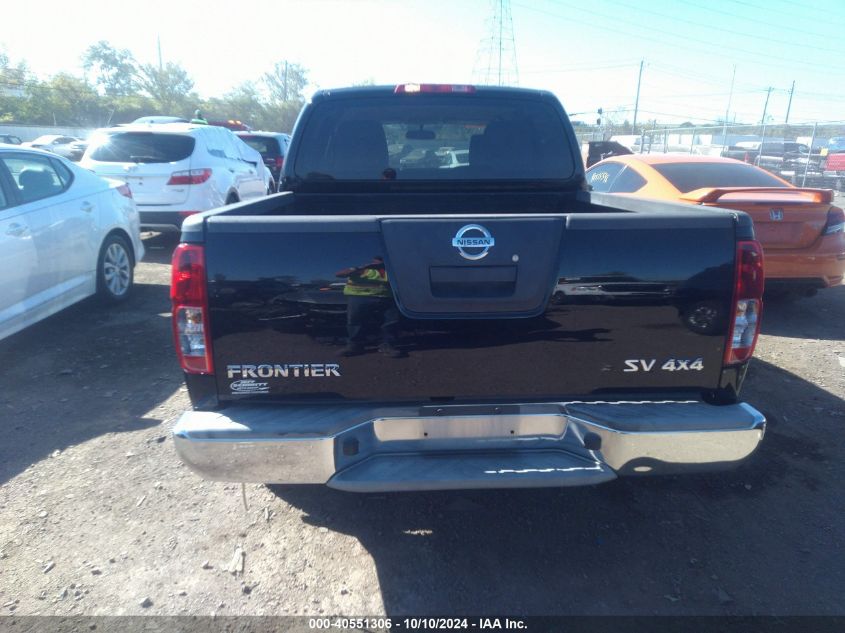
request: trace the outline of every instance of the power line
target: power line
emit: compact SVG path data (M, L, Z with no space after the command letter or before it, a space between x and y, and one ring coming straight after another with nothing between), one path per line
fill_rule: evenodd
M752 22L757 25L762 25L780 29L784 29L818 38L825 37L824 33L805 30L791 25L786 28L781 24L760 20L757 15L750 17L733 12L717 9L711 6L707 6L690 0L680 0L683 4L707 11L724 15L736 19ZM758 7L736 0L732 0L737 4L744 4L760 12L767 12L771 10L769 7Z
M768 66L782 69L790 65L806 70L806 65L792 63L794 58L777 56L746 49L721 45L714 47L712 42L695 38L663 32L661 39L615 27L606 24L598 25L593 21L578 20L570 15L564 15L525 4L514 2L514 4L528 10L539 12L572 23L576 23L603 33L612 32L674 48L683 48L704 53L711 56L716 55L720 57L733 59L733 57L718 51L726 50L747 55L752 55L771 60L781 60L788 63L779 63L755 60L749 62L757 65ZM597 12L593 9L584 9L577 5L565 3L558 0L557 4L563 6L572 11L587 13L592 17L602 17L612 20L618 20L618 16ZM692 41L704 44L709 48L703 48L682 44L672 43L665 41L666 36L682 40L686 43ZM637 27L648 28L648 25L630 23ZM828 75L845 75L841 72L837 73L826 71Z
M789 17L794 20L797 19L807 21L812 21L803 15L781 10L775 9L768 5L764 6L757 5L741 0L732 0L734 4L744 5L754 9L756 11L762 11L778 13ZM829 16L824 17L825 24L828 24L845 26L845 22L831 21ZM807 34L823 37L829 36L829 33L822 33L806 31L801 31ZM794 6L794 2L787 2L780 0L783 4L787 4ZM800 31L794 27L790 27L791 30ZM818 19L811 19L815 22Z
M777 38L732 30L721 26L711 25L707 25L713 30L740 36L746 39L751 38L766 41L774 42L782 46L792 46L799 47L803 49L812 49L825 52L842 53L841 49L837 49L826 47L815 46L804 42L791 42L782 38ZM658 16L663 18L696 26L701 26L701 22L646 9L641 6L634 6L615 0L610 0L616 4L636 11L639 13L646 13Z
M651 99L648 104L655 104L659 107L667 106L671 108L684 107L694 107L696 111L706 114L712 114L712 117L699 117L705 119L717 119L722 120L725 116L725 111L720 108L714 107L706 108L702 108L696 105L692 106L689 104L681 104L666 102L659 99ZM754 115L745 111L734 111L733 114L740 118L754 118ZM685 116L683 115L675 115L673 114L669 116Z
M628 62L626 63L620 63L604 65L598 65L592 66L588 65L574 64L570 66L544 69L520 70L520 74L538 74L545 73L568 72L584 72L598 70L603 70L619 68L630 68L639 65L635 62Z
M694 74L669 69L669 67L664 67L659 64L649 63L652 72L690 80L698 84L703 83L716 86L724 86L729 84L728 78L718 79L708 79L707 76L698 76ZM759 92L767 89L761 86L748 83L735 84L746 89L738 92L746 92L744 93Z
M723 91L719 92L693 93L678 93L671 95L667 95L657 98L664 100L672 101L685 100L692 98L705 97L722 97L731 95L731 91ZM753 90L741 91L733 91L733 95L740 94L754 94L762 91L758 89Z

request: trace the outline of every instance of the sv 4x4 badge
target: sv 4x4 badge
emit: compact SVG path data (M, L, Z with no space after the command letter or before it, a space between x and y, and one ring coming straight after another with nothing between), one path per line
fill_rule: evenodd
M658 363L657 359L630 359L624 361L626 367L623 372L650 372L656 369L660 371L701 371L704 369L702 357L695 359L669 359L664 362L658 367Z

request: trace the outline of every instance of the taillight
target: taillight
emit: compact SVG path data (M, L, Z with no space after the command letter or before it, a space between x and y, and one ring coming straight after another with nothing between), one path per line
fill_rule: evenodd
M398 94L407 93L475 93L475 86L469 85L441 84L411 84L402 84L395 86L394 93Z
M763 252L758 241L742 241L737 244L735 285L733 305L733 317L724 356L724 360L727 365L745 362L751 358L759 333L764 285Z
M284 161L284 157L276 157L275 160L275 168L280 169L284 168L283 167Z
M843 209L836 207L832 207L828 212L827 220L823 231L823 235L831 235L837 233L845 232L845 212Z
M745 152L744 156L743 161L747 163L750 162L750 156L749 152Z
M204 168L202 169L196 169L173 172L167 184L168 185L190 185L201 184L207 181L212 176L212 170L208 168Z
M128 185L124 183L124 184L119 185L116 189L119 194L130 199L133 198L131 190Z
M185 372L196 374L212 374L213 369L208 312L204 250L203 246L183 243L177 246L172 256L171 287L172 315L175 345L181 366Z

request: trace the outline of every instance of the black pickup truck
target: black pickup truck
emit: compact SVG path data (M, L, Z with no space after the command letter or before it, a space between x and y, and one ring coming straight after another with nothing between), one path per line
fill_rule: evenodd
M560 486L601 483L617 476L724 468L745 459L764 437L765 417L737 397L759 329L763 282L761 250L746 214L589 192L573 129L559 101L549 92L488 87L410 84L323 91L315 95L297 121L283 173L282 194L189 217L173 257L172 309L176 346L193 406L173 427L174 444L183 461L205 478L224 481L322 484L349 491ZM402 159L468 151L468 162L446 167L441 161Z

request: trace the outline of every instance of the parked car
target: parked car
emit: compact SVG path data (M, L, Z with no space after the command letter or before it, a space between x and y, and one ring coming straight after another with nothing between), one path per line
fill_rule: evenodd
M822 159L820 168L822 169L825 182L838 191L845 191L845 152L839 152L837 153L829 153Z
M189 120L181 117L162 115L152 115L138 118L133 121L132 124L145 124L149 125L154 124L179 123L189 123Z
M842 283L845 266L844 210L832 205L832 190L799 188L760 168L737 160L715 157L668 155L632 155L611 158L598 163L587 171L587 181L595 191L635 195L639 197L672 200L706 206L743 210L754 219L756 237L764 248L767 290L792 296L814 294L816 290Z
M266 166L270 171L274 185L271 190L275 191L281 181L281 174L290 141L290 135L282 133L255 131L253 132L236 132L237 136L249 146L260 153Z
M589 141L586 145L585 151L582 151L585 164L587 168L604 159L613 156L628 155L633 153L630 149L615 141Z
M722 150L720 154L722 157L736 159L762 167L771 171L780 171L784 169L793 169L796 162L805 162L810 156L810 149L808 145L794 141L741 141Z
M50 135L42 135L33 141L22 143L22 146L31 148L45 150L57 154L69 159L72 153L71 145L81 139L72 136Z
M131 125L99 130L91 138L80 165L99 175L118 179L130 185L140 212L142 229L158 231L178 231L185 217L220 206L263 196L270 192L271 177L258 152L249 147L227 129L214 126L177 123Z
M441 165L438 166L442 169L450 169L469 165L469 149L457 149L455 150L449 150L439 157L441 161Z
M77 162L81 159L88 145L88 140L80 140L70 144L70 154L68 157L71 161Z
M21 145L22 143L21 139L18 136L9 134L0 134L0 144Z
M834 137L829 139L827 146L821 149L823 155L833 154L840 153L845 153L845 137Z
M140 239L140 219L129 187L121 182L105 180L60 157L38 150L3 147L0 151L0 340L88 296L97 294L107 303L120 302L128 296L133 284L133 268L144 256L144 248Z

